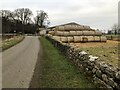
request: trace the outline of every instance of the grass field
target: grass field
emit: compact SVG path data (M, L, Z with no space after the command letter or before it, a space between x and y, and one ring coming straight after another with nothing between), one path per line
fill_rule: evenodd
M40 87L43 88L47 87L48 88L95 88L84 76L84 75L80 73L78 69L68 60L62 55L61 54L49 41L44 38L41 37L40 40L42 45L43 51L43 61L42 65L43 67L41 76L41 80Z
M2 51L3 51L15 45L24 39L24 36L15 36L12 38L6 39L2 41Z
M109 40L120 41L120 36L118 35L110 34L112 35L104 35L108 38L106 39Z
M118 43L120 43L120 42L116 41L112 41L108 40L107 41L106 43L98 42L84 43L74 43L76 44L71 43L71 45L76 47L80 49L81 50L83 50L89 53L90 54L97 56L103 61L105 61L105 62L110 64L116 67L118 67Z

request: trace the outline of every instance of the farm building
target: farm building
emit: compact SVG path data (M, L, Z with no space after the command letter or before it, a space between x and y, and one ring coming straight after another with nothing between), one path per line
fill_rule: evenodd
M68 43L73 42L77 43L80 42L106 42L107 40L105 36L103 36L101 31L98 31L90 28L90 26L80 25L76 23L68 23L66 24L60 25L48 28L50 29L50 30L47 35L54 39L55 39L64 43Z

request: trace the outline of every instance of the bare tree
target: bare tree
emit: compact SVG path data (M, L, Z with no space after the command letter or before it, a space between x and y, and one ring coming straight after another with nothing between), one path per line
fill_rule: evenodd
M116 24L114 24L112 28L113 33L116 35L118 32L118 25Z
M23 24L27 24L27 23L30 19L32 15L33 15L31 10L27 8L18 8L20 9L16 9L15 12L14 10L15 16L18 20L22 21Z
M11 12L10 10L0 10L0 17L5 17L3 18L9 19Z
M37 15L34 20L35 20L35 22L38 26L43 27L44 25L45 20L46 21L48 17L47 13L42 10L38 11L37 10Z

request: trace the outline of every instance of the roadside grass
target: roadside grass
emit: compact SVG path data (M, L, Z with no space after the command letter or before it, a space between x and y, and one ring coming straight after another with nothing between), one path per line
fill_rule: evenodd
M8 39L2 41L2 51L3 51L15 45L20 42L24 39L24 36L15 36L15 37Z
M40 87L43 88L95 88L95 86L90 83L90 80L89 82L81 72L80 74L80 71L71 63L73 62L71 62L62 55L61 54L50 42L43 37L41 37L40 40L43 50L43 61L42 65L43 65L42 69L41 80Z

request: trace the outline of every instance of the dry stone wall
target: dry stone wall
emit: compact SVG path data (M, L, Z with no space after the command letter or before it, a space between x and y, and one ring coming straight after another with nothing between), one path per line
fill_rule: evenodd
M92 81L97 87L102 88L106 90L110 89L111 90L120 90L120 70L119 68L115 68L112 66L100 60L99 61L99 57L96 57L89 54L84 51L81 51L78 49L62 43L58 41L47 36L45 37L56 47L60 50L63 55L70 60L79 68L80 72L84 73L84 74L88 80Z

